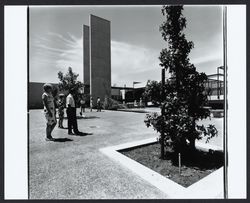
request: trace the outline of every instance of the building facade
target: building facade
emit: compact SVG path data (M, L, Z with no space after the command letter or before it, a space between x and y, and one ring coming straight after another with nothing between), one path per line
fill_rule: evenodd
M109 98L111 97L111 40L110 21L90 14L89 22L90 26L83 25L83 55L84 59L83 68L84 76L85 92L90 94L94 102L94 106L98 96L103 101L106 97Z

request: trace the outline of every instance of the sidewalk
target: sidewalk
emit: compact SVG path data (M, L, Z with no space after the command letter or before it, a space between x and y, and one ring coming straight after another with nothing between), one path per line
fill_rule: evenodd
M85 133L92 133L92 135L82 136L73 136L67 135L67 130L55 128L52 135L56 138L62 138L57 142L47 142L44 140L45 136L45 121L43 115L42 110L30 110L30 149L29 164L30 170L29 174L30 194L30 199L138 199L163 199L168 198L168 196L128 169L104 155L98 150L102 148L117 145L129 142L137 141L149 138L156 138L158 134L151 128L147 128L144 123L145 114L141 113L136 113L115 111L95 112L85 112L86 119L78 119L79 130ZM64 120L64 126L67 126L67 120ZM70 139L66 142L63 138Z
M99 148L105 147L147 138L155 137L155 133L151 128L147 128L143 122L145 114L121 112L113 112L113 111L85 113L87 117L91 116L97 118L87 119L78 119L79 130L86 133L92 133L94 134L82 137L76 136L69 136L66 129L58 129L57 126L53 132L53 137L58 138L67 138L73 140L64 142L47 142L44 140L45 136L45 122L41 110L30 110L30 163L30 199L82 199L134 199L141 198L146 199L167 198L167 196L159 190L145 181L125 167L121 166L100 152ZM65 119L64 127L67 121Z

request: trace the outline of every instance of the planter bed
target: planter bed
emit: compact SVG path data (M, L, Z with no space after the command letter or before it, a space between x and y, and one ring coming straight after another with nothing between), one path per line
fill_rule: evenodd
M171 159L161 160L159 158L160 151L154 147L161 147L156 144L156 138L151 138L136 141L103 148L99 150L120 165L130 169L134 173L162 191L171 199L206 199L223 198L223 167L217 168L221 165L220 158L222 154L221 149L215 146L197 142L196 147L204 153L209 151L213 153L216 160L214 164L210 164L210 167L206 168L202 167L200 169L197 164L193 166L182 160L182 178L194 176L179 183L176 182L178 178L174 181L173 178L177 165L172 163ZM203 171L196 177L197 170ZM144 153L152 153L152 155L146 154ZM150 146L151 150L146 149ZM166 169L169 164L168 170ZM219 164L215 163L219 161Z
M223 154L218 152L213 153L200 151L196 150L196 157L185 157L181 160L182 164L181 169L181 174L179 174L178 157L171 152L167 151L165 160L159 159L160 155L160 143L150 143L152 144L143 145L131 148L120 150L119 152L128 157L151 169L165 177L170 179L179 184L185 187L187 187L198 181L213 172L219 168L223 165Z

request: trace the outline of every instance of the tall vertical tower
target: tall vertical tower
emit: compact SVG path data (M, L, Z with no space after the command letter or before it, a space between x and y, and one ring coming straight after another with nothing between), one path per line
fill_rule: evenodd
M89 93L90 77L90 55L89 50L90 52L89 39L89 26L85 25L83 25L83 80L85 87L84 91L85 93Z
M105 97L111 97L111 40L110 25L110 21L90 14L90 27L89 31L90 37L89 36L90 46L90 93L93 98L95 104L97 97L100 97L103 102Z

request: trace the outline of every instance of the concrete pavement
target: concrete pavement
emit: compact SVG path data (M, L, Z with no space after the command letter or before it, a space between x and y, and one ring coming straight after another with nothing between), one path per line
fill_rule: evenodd
M167 196L163 193L126 168L121 166L101 153L98 148L120 144L125 142L143 139L156 136L155 132L150 128L146 128L143 122L144 114L121 112L103 112L99 113L95 112L84 114L87 116L97 117L90 119L78 119L79 130L86 133L93 133L92 135L82 136L69 136L66 129L59 129L56 127L52 134L54 138L67 138L73 140L64 142L47 142L44 140L45 136L45 122L41 110L32 110L30 113L30 148L29 171L30 195L30 199L103 199L131 199L144 198L148 199L153 198L167 198ZM63 124L66 126L66 119Z
M29 149L29 173L30 199L152 199L163 199L168 198L168 196L128 169L101 153L99 150L101 148L149 138L157 137L156 132L151 128L147 128L143 121L145 117L145 113L137 113L112 111L98 112L85 112L87 119L78 119L79 130L85 133L89 133L92 135L82 136L69 136L66 129L59 129L56 127L52 134L54 138L61 138L56 142L45 142L45 120L43 116L42 110L30 110L30 133L29 138L30 142ZM67 126L67 120L64 120L64 126Z

